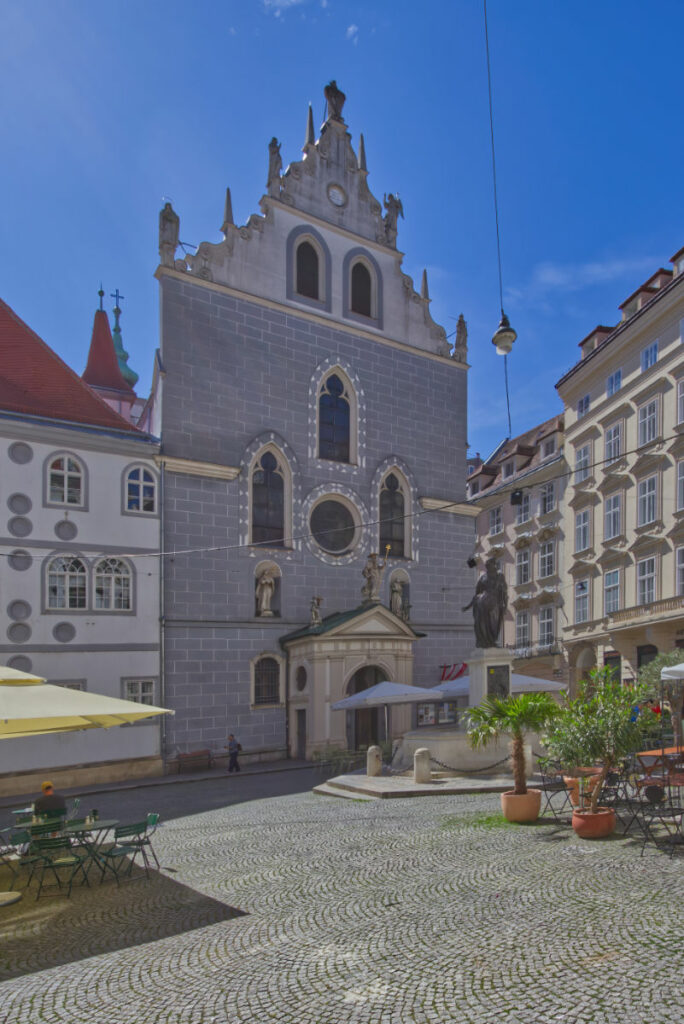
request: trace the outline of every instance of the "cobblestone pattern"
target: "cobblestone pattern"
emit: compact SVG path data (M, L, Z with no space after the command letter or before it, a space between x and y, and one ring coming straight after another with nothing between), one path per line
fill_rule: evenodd
M62 897L3 909L0 921L0 957L7 977L0 989L2 1024L130 1024L267 1024L442 1024L453 1021L468 1024L679 1024L684 993L681 945L682 860L650 850L640 859L638 845L621 839L589 844L551 826L522 827L497 824L497 797L464 797L364 804L303 795L251 802L168 822L155 843L165 872L151 883L75 891L70 905Z

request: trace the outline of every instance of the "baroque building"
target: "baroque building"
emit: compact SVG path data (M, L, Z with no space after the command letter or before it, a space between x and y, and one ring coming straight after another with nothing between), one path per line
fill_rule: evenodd
M562 415L554 417L512 439L503 441L488 459L482 460L478 455L468 461L468 498L478 509L476 554L479 560L496 559L506 579L509 597L508 609L504 619L501 643L515 653L514 672L549 680L567 681L567 670L561 639L565 619L564 578L565 536L563 526L563 508L568 475L564 452L564 424Z
M355 152L342 113L345 96L332 81L326 88L327 116L317 138L310 108L302 157L283 170L279 141L270 140L265 194L245 225L236 226L227 189L220 242L202 242L193 255L178 256L179 218L169 203L160 214L161 371L156 382L162 429L164 655L167 705L177 712L169 726L167 755L200 747L219 750L233 731L249 757L307 756L328 744L356 747L382 737L383 725L376 712L351 717L330 707L335 701L384 679L428 685L439 680L439 664L461 661L472 646L472 625L461 609L468 599L473 577L464 568L474 542L474 512L465 502L467 375L465 322L461 323L453 350L442 327L432 321L426 273L419 291L402 269L402 253L396 248L402 201L388 194L382 203L370 192L363 135ZM411 711L400 709L392 722L395 733L411 725Z
M4 515L0 554L0 663L45 677L51 683L152 704L160 704L159 567L160 513L156 439L136 427L97 395L4 302L0 301L0 502ZM0 792L29 792L36 789L46 769L60 786L160 773L162 767L159 719L130 727L3 740ZM103 369L116 363L107 314L101 308L95 315L89 365L110 392L123 383L119 375L107 376ZM134 407L135 393L126 388L127 406Z
M565 407L566 448L573 471L568 487L563 526L568 539L565 575L571 592L568 598L568 621L563 633L569 659L571 683L583 677L593 665L612 665L625 681L635 678L640 667L660 653L684 644L684 249L672 256L672 269L660 268L621 305L622 320L615 326L597 326L580 342L581 358L556 384Z

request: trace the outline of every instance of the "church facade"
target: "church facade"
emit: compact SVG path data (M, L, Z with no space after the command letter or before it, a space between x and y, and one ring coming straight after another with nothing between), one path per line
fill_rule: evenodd
M221 242L203 242L194 254L177 258L179 218L168 203L160 215L161 366L155 398L161 410L163 531L163 649L166 705L176 712L168 727L166 756L202 747L220 751L230 731L253 757L307 756L329 745L356 747L384 737L381 717L332 711L333 702L383 679L429 686L440 679L440 666L466 659L472 644L472 622L461 610L470 598L473 574L465 567L475 541L474 510L465 504L467 395L466 332L461 320L453 349L443 328L432 320L426 274L419 292L404 272L397 240L401 201L391 194L381 203L370 193L363 135L355 152L342 113L344 96L333 82L326 89L328 116L316 138L310 109L302 158L283 169L278 140L270 141L266 193L245 226L235 226L227 190ZM395 712L391 732L411 726L411 709Z

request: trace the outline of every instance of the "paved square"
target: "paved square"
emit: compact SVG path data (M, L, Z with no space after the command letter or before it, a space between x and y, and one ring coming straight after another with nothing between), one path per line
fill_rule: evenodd
M434 798L357 803L304 793L243 803L168 821L155 840L164 873L153 880L75 890L72 898L27 899L0 912L0 1020L5 1024L129 1024L248 1024L419 1024L451 1021L478 1024L613 1024L681 1024L684 989L681 912L684 861L648 849L642 859L631 841L582 842L548 824L531 827L508 826L499 821L497 796Z

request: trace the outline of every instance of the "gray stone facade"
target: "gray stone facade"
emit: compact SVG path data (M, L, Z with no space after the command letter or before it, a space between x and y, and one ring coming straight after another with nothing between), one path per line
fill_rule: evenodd
M312 595L323 596L322 616L354 608L361 603L362 569L369 551L379 550L378 499L384 473L396 466L407 488L409 558L390 558L380 594L387 607L392 572L403 568L410 579L411 627L427 635L414 644L413 682L430 686L439 679L439 665L465 660L473 642L470 617L460 612L472 588L472 573L464 566L475 542L474 520L465 505L467 365L451 355L444 331L429 318L428 300L419 296L400 268L401 255L387 241L367 241L382 234L373 224L360 231L358 209L350 232L332 205L325 227L320 196L311 215L317 179L323 196L330 180L343 179L328 155L324 176L314 147L305 147L305 160L285 171L281 197L263 197L264 218L238 230L229 225L225 243L200 246L197 257L159 269L163 376L161 392L165 552L164 585L166 703L177 712L168 726L167 755L204 746L220 750L229 731L236 734L246 751L268 758L286 750L287 704L294 685L279 638L308 623ZM256 456L270 444L289 471L286 503L291 504L290 543L285 548L250 545L250 476ZM318 393L327 372L338 366L354 391L354 453L349 463L320 459L317 446ZM328 264L322 277L329 311L297 300L287 268L288 239L296 226L306 225L309 214L326 242ZM324 553L310 537L309 513L325 494L337 494L357 510L359 527L351 550L340 557ZM348 252L373 246L375 300L383 305L364 327L359 316L346 317ZM270 653L282 663L281 701L263 709L253 704L251 662ZM255 568L267 560L280 570L275 617L258 618L255 603ZM321 132L333 135L345 166L348 205L366 189L365 170L357 172L356 186L348 181L350 142L343 125L327 121ZM457 512L426 508L420 499L459 503ZM296 169L308 176L305 193L296 192ZM365 201L376 223L383 224L372 198ZM374 663L370 639L367 664Z

